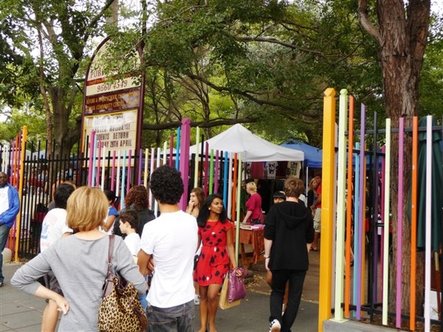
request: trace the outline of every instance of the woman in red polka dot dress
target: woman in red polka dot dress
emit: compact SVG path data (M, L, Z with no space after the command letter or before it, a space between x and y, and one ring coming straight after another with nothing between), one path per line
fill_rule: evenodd
M233 240L233 236L231 230L233 226L228 220L221 195L213 194L208 197L201 208L197 219L199 230L198 229L199 240L202 244L202 249L196 267L194 277L200 288L200 318L201 326L199 332L205 332L209 323L209 332L216 332L215 321L216 313L218 306L218 295L226 274L230 268L236 268Z

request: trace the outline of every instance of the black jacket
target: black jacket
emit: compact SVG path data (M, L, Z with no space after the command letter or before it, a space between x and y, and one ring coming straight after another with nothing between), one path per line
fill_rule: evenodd
M307 270L309 265L308 254L306 244L312 242L314 237L314 233L312 216L309 209L305 206L303 202L296 202L286 201L272 206L266 217L264 235L265 238L273 241L270 254L269 268L272 270Z

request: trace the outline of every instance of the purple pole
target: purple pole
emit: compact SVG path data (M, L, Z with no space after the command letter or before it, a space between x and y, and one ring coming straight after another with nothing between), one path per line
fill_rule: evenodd
M360 201L359 205L360 211L359 215L360 219L360 240L358 244L359 249L359 253L362 254L362 249L363 241L365 241L365 212L363 209L365 194L364 190L365 188L364 183L365 151L365 117L366 109L364 104L361 104L360 144L360 168L361 166L359 182L360 191L359 200ZM357 295L357 306L356 317L359 321L361 314L361 278L357 279L358 288L356 289ZM364 261L365 257L361 256L359 258L361 263ZM360 274L365 272L360 270Z
M204 174L203 189L205 193L206 197L208 195L209 187L209 146L208 142L205 142L205 153L204 166L203 164L204 170Z
M180 152L181 134L181 129L179 126L177 129L177 133L176 150L176 154L175 167L178 171L179 169L179 165L180 157L179 152Z
M216 159L215 160L215 165L214 180L214 193L218 193L219 181L219 152L217 149L215 152Z
M402 276L401 278L402 270L402 233L403 229L402 225L403 219L403 171L404 167L403 163L404 153L404 117L399 118L399 133L398 148L399 152L398 157L398 189L397 212L397 232L396 230L397 238L396 263L396 327L401 329L401 296L402 298L401 290Z
M142 164L143 158L143 150L141 149L140 148L139 153L138 168L137 181L137 185L141 185L142 184L141 180L142 168L143 162Z
M127 163L128 170L126 182L126 194L129 191L131 182L131 167L132 151L133 150L129 149L128 158L128 165Z
M189 161L190 139L190 126L191 120L188 118L184 118L182 121L181 137L180 148L180 166L179 170L180 170L183 181L184 188L184 192L181 198L180 206L183 211L186 210L188 193L189 175Z

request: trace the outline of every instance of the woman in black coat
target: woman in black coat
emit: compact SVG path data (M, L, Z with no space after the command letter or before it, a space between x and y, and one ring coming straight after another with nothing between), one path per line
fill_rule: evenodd
M308 254L308 246L312 243L314 236L312 214L302 201L298 200L299 195L305 191L303 181L292 176L285 180L284 189L287 201L272 206L266 217L264 234L265 254L265 267L272 272L272 290L270 300L270 331L289 331L296 317L300 303L304 280L309 265ZM289 294L287 308L282 316L282 310L283 298L287 281L289 284Z

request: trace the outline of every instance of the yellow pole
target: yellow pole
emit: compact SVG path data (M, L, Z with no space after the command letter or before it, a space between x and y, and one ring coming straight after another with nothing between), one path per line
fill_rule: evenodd
M323 162L322 173L321 212L321 232L322 236L320 254L319 310L318 323L318 331L323 332L323 321L328 320L331 316L331 297L332 275L332 253L333 231L335 176L335 131L336 93L333 88L327 88L324 93L323 133L323 151L322 158Z
M27 126L23 126L22 131L21 147L20 158L19 184L18 192L20 205L22 201L22 196L24 176L24 165L25 153L27 137ZM16 217L15 238L16 236L15 247L14 260L17 264L19 261L18 252L20 239L21 217L21 208L19 208L19 211Z

